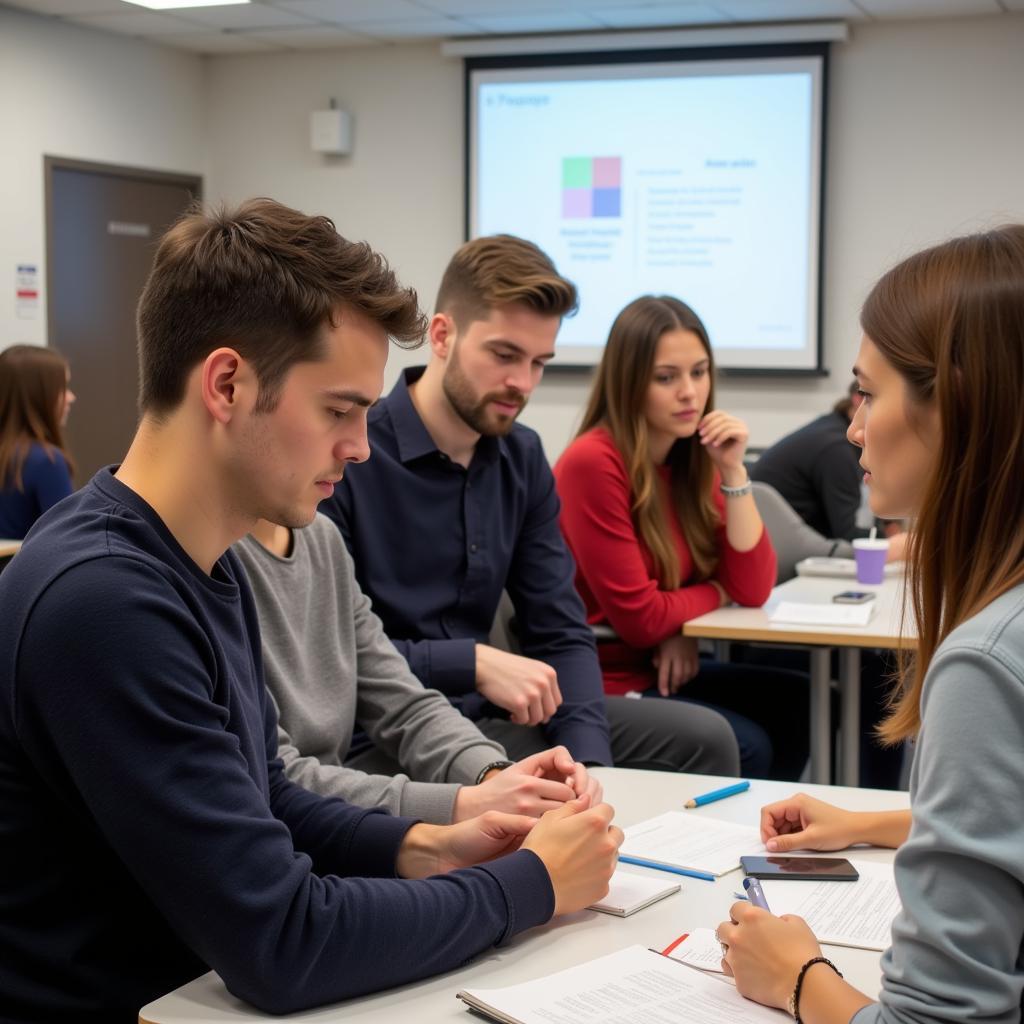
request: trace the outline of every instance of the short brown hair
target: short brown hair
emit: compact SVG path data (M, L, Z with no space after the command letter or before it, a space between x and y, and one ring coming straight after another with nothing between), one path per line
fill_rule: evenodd
M434 310L446 313L463 328L473 321L486 318L495 307L511 304L521 304L542 315L563 317L576 311L578 304L577 290L574 284L559 274L550 258L536 244L511 235L501 234L472 239L458 249L445 269Z
M364 242L353 243L340 236L328 217L309 216L266 198L249 200L236 209L205 211L198 205L182 217L162 238L137 310L141 411L159 417L175 409L183 399L186 380L193 367L220 345L229 345L252 363L259 382L258 411L273 410L285 375L292 364L323 358L323 326L332 324L339 308L353 309L375 321L396 341L419 344L427 326L414 290L401 287L385 259Z

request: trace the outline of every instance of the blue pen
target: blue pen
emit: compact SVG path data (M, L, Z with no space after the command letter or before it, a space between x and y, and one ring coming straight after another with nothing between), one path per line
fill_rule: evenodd
M759 880L751 877L746 877L743 881L743 886L747 893L750 903L770 913L770 911Z
M663 871L714 882L717 876L707 872L666 865L635 857L619 854L618 862L640 866Z
M684 805L685 808L694 808L734 795L747 791L750 787L750 781L741 781L741 782L716 790L700 795L689 800Z

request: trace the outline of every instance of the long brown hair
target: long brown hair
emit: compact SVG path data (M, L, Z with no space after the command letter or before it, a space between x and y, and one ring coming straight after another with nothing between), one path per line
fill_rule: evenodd
M1024 433L1021 429L1021 396L1024 392L1024 225L1012 225L982 234L958 238L910 257L887 273L869 294L860 317L865 334L905 380L909 395L908 414L912 424L926 404L937 410L941 433L940 445L909 542L910 587L919 636L916 657L904 654L891 714L879 731L883 739L893 743L916 733L920 726L920 700L924 679L938 646L957 627L1012 587L1024 582Z
M649 454L645 404L652 379L658 341L665 332L682 329L695 333L708 356L710 388L705 412L714 408L714 360L707 332L696 312L673 296L645 296L635 299L621 311L612 325L578 435L600 425L608 430L625 463L633 497L632 512L635 528L652 556L662 589L673 590L682 585L680 564L658 492L656 470ZM709 579L717 563L715 532L720 520L712 498L713 465L704 447L692 439L679 439L669 451L672 503L692 554L697 580Z
M67 387L67 362L55 350L31 345L13 345L0 352L0 486L12 486L23 491L22 471L33 442L41 444L52 461L56 451L61 451L71 473L74 468L72 459L66 449L60 420L64 393Z

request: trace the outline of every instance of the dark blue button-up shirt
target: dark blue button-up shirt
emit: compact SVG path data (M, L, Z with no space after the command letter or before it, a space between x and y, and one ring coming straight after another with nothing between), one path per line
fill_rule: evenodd
M423 370L406 370L393 389L369 414L370 460L347 468L345 478L320 508L338 524L354 560L357 577L389 635L424 684L442 691L467 717L508 716L475 691L475 644L487 642L504 589L514 604L523 655L549 663L557 673L563 703L544 729L549 742L564 744L578 761L612 764L601 673L582 603L574 588L574 565L558 527L559 505L553 479L537 433L517 423L505 438L481 437L468 470L450 460L434 443L413 404L407 388Z

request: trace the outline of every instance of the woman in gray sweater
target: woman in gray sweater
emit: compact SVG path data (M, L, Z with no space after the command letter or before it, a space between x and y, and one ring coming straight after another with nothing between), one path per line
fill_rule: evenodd
M917 736L909 812L857 815L799 796L762 810L762 835L772 852L801 848L833 851L859 841L899 847L894 867L903 908L893 924L892 945L882 958L882 991L877 1004L841 980L801 918L782 919L740 902L718 930L725 962L741 993L762 1003L785 1008L803 1024L916 1024L975 1021L1020 1022L1024 1000L1024 507L1024 437L1019 406L1024 389L1024 226L1012 226L980 235L959 238L916 255L889 271L872 290L862 312L863 337L855 371L865 398L848 435L859 446L874 513L885 518L916 516L910 555L910 583L919 634L916 658L903 669L899 696L880 732L889 742Z

